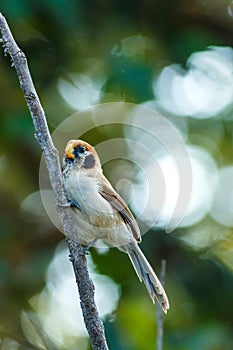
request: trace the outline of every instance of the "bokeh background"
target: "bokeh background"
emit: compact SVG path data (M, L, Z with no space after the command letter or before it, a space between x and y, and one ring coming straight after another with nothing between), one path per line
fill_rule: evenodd
M233 185L233 40L233 4L232 0L120 1L80 1L70 0L36 1L1 0L1 11L5 15L19 45L26 54L35 84L48 118L51 133L73 113L79 112L84 125L90 115L83 112L90 107L102 103L125 102L145 106L157 111L177 128L189 152L192 168L192 198L189 210L183 222L172 233L166 234L166 216L157 226L153 224L143 239L141 247L159 274L162 258L167 260L166 287L172 307L164 321L164 349L181 350L200 349L204 350L233 349ZM83 324L76 289L63 235L51 222L43 206L39 190L39 171L41 152L34 138L33 126L14 71L3 52L0 58L0 89L1 93L0 146L0 343L1 349L91 349ZM127 257L115 249L93 249L87 261L97 289L97 301L105 326L109 345L112 350L147 350L156 349L157 326L156 321L156 307L152 305L143 286L139 283ZM125 162L105 165L105 172L124 194L127 182L120 182L123 168L128 173L135 193L130 204L136 214L145 193L143 180ZM128 139L132 132L123 126L111 124L103 128L94 126L81 136L94 145L119 137ZM160 162L167 188L167 201L173 203L176 199L174 172L169 162ZM145 118L144 128L150 130L154 122L147 123ZM145 136L142 142L151 144ZM45 190L42 197L51 196ZM156 208L156 192L153 201Z

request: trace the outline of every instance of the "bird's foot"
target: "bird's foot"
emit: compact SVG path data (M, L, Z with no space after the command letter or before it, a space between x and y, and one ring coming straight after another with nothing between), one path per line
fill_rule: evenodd
M70 208L74 207L80 210L81 212L80 204L79 206L78 202L72 200L68 200L68 203L67 203L63 205L64 204L59 204L60 206L65 207L72 207Z
M89 253L90 248L93 246L98 239L99 238L95 238L94 240L89 243L91 244L89 244L85 247L83 249L83 253L86 255L90 254Z

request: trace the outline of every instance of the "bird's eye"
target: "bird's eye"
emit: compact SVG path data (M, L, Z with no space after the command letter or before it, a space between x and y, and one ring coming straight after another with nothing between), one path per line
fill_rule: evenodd
M82 154L85 153L86 149L84 146L79 146L78 149L78 153Z
M79 155L84 154L86 150L86 147L84 146L78 146L76 147L75 147L73 152L75 156L75 157L79 157Z

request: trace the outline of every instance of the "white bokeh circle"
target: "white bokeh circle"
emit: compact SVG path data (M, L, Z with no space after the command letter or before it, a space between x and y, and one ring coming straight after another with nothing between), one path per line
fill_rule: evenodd
M214 194L213 202L210 211L210 216L217 222L222 225L229 227L233 227L233 189L232 185L233 171L233 166L227 166L219 169L218 180L215 193Z

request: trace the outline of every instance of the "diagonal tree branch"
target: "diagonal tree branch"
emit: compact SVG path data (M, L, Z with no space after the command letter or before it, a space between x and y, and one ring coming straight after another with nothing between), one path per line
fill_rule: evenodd
M70 257L73 267L79 292L81 306L85 324L91 340L93 350L107 350L108 348L105 337L103 324L99 316L97 308L94 299L94 285L89 276L86 259L81 246L75 241L76 231L75 226L73 222L70 208L65 207L67 202L64 194L61 170L59 156L58 152L53 143L48 127L45 114L34 86L27 63L25 55L17 45L14 39L4 16L0 12L0 29L2 36L2 40L5 55L9 54L12 60L12 64L15 68L19 81L21 90L22 90L29 110L31 115L35 130L35 136L44 154L48 172L53 191L55 195L58 214L62 224L63 230L66 236L70 252Z

